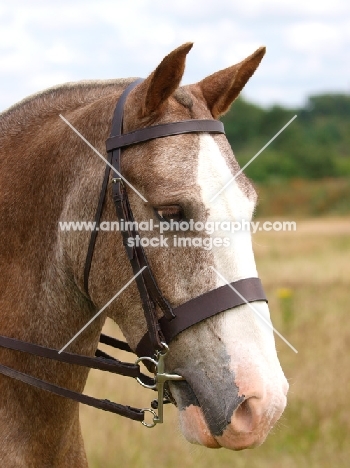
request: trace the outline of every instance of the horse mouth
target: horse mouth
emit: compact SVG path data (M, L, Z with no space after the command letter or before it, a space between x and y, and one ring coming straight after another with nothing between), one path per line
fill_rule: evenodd
M176 405L179 411L181 432L188 442L205 446L209 448L221 448L214 435L212 434L205 417L205 413L191 385L185 380L183 381L171 382L169 386L169 393L171 397L171 401Z
M170 401L174 403L180 411L184 410L191 405L199 407L201 406L195 393L190 385L187 380L182 380L184 381L173 382L168 386L167 390L169 397ZM173 393L170 388L170 387L173 387Z

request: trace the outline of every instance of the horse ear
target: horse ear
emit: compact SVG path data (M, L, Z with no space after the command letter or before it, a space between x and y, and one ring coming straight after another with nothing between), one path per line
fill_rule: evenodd
M185 43L167 55L153 72L139 87L140 91L144 97L141 108L141 117L147 116L155 112L170 96L178 87L184 72L186 55L191 49L194 43Z
M214 118L216 118L228 111L229 107L239 94L260 63L266 51L266 47L260 47L251 55L239 63L230 67L215 73L207 77L198 83L203 95Z

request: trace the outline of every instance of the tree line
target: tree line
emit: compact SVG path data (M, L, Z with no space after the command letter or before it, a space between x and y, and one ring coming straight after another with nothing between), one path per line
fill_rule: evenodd
M237 99L229 111L222 119L224 123L227 137L242 168L296 113L297 118L280 134L244 172L256 182L267 182L277 179L286 179L297 178L316 179L332 177L350 177L350 94L323 94L309 97L305 105L301 108L291 109L276 105L269 108L264 108L250 102L241 97Z

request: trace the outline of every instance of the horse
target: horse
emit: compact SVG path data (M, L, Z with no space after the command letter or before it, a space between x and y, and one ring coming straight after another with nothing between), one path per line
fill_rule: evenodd
M1 302L0 335L58 350L100 310L134 275L120 233L101 230L97 236L90 271L88 293L84 285L84 268L91 235L86 230L65 231L59 228L61 221L93 219L105 165L88 145L87 141L102 155L106 154L105 145L112 123L114 106L133 78L63 84L31 96L0 114L0 158ZM259 446L284 411L288 386L277 356L267 302L260 300L254 302L254 311L247 303L225 310L182 331L170 341L165 363L166 372L180 375L185 380L169 381L169 395L178 408L181 429L187 441L208 447L238 450ZM136 221L150 220L167 222L191 219L202 223L251 219L257 198L253 185L242 173L225 136L221 133L191 132L153 139L123 148L120 171L129 184L125 188ZM87 467L87 462L80 428L78 403L0 374L0 460L3 467ZM152 126L196 119L216 120L228 110L258 66L266 51L263 46L239 63L213 74L194 84L180 86L187 54L193 43L186 43L169 53L148 77L133 89L126 98L123 121L123 133ZM174 244L175 233L170 230L162 234L169 244L152 246L155 233L160 236L159 228L154 231L143 231L141 237L149 241L144 250L160 291L170 304L175 307L231 282L258 277L249 230L230 234L228 245L219 245L214 238L227 233L198 231L185 236L203 241L200 246ZM108 316L118 324L130 348L134 351L148 329L137 286L134 280L69 346L69 351L90 357L94 356L105 320ZM0 364L77 392L83 391L90 369L0 347ZM111 193L113 182L109 177L101 221L112 222L116 219ZM211 198L234 176L233 180L216 199ZM86 142L70 128L60 115L84 136ZM205 248L204 239L213 239L211 248ZM155 314L161 319L162 311L157 305Z

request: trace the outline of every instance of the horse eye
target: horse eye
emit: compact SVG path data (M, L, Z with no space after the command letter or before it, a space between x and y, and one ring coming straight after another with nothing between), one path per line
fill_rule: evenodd
M154 207L154 212L155 210L156 215L160 221L169 223L172 221L179 222L184 219L184 215L182 207L179 205L171 205L167 206L162 206Z

